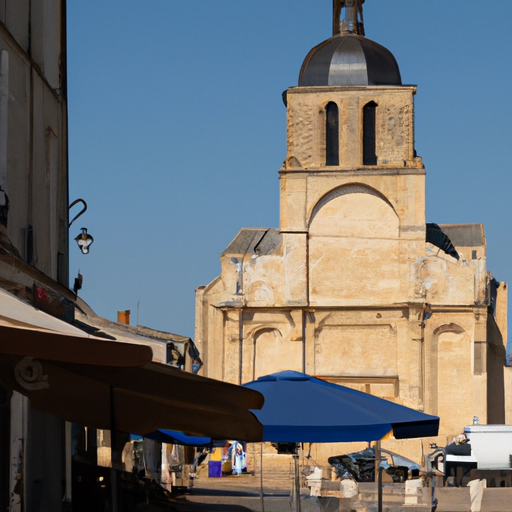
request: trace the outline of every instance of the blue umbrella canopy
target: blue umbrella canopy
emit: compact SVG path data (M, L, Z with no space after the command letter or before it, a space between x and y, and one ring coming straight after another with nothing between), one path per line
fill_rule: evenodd
M415 410L377 397L342 386L323 381L303 373L292 371L284 371L259 378L243 386L260 392L266 398L262 410L252 411L264 427L263 441L288 443L309 442L313 443L371 441L380 440L393 429L393 436L398 439L437 436L439 426L439 418Z
M179 431L175 431L162 429L143 436L149 439L160 442L171 444L176 444L186 446L196 446L194 447L208 446L212 443L212 439L208 437L192 436ZM141 439L142 436L131 435L133 439Z

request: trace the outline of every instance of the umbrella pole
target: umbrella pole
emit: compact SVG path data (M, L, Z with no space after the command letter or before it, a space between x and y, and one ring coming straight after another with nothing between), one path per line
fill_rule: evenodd
M118 490L119 490L118 485L117 462L118 458L117 447L117 431L114 400L114 389L112 385L110 387L110 423L111 445L111 468L110 472L111 480L111 512L118 512L118 497L119 499Z
M381 441L379 440L376 445L375 453L376 465L377 484L378 496L378 502L377 511L382 512L383 508L383 494L382 469L380 464L381 462Z
M300 497L299 472L299 454L293 454L294 466L294 478L292 492L292 512L301 512Z
M264 497L263 476L263 444L264 443L260 442L260 492L261 508L261 512L265 512L264 509Z

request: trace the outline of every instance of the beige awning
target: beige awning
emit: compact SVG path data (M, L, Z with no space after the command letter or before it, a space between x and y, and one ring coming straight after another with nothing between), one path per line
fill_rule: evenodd
M9 389L15 390L29 397L33 407L75 423L111 430L114 422L117 430L143 435L161 429L179 430L187 433L221 439L233 438L250 441L257 441L262 439L262 426L248 409L260 409L264 403L261 395L241 387L191 374L169 366L151 362L139 367L112 367L89 364L67 363L0 354L0 384Z
M152 351L150 347L143 345L113 341L75 333L71 334L48 330L31 326L17 326L7 325L4 317L0 316L0 353L34 357L48 360L99 366L108 366L123 367L140 366L152 360Z
M263 427L248 409L260 409L263 404L263 395L242 387L191 374L163 364L151 362L151 349L143 345L106 340L85 335L68 324L43 313L21 301L12 303L17 311L11 318L5 305L12 299L0 293L0 384L6 388L17 391L30 398L31 406L72 422L97 428L112 429L143 435L159 429L180 430L187 433L221 439L234 438L250 441L262 440ZM27 318L34 314L47 316L37 326L24 322L23 308L27 308Z

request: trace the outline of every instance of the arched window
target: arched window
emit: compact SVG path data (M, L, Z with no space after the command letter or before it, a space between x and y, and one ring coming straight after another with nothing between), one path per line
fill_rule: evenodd
M377 105L375 102L371 101L364 106L363 111L363 165L377 165L376 144L376 111Z
M326 166L339 166L339 113L337 104L333 102L329 102L326 107Z

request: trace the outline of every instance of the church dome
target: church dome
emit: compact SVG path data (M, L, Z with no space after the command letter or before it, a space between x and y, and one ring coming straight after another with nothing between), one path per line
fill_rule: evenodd
M382 46L358 34L344 34L340 33L323 42L311 50L304 61L299 76L299 86L356 86L401 85L401 78L398 65L392 53Z
M299 76L299 86L358 86L401 85L401 78L398 65L392 53L384 47L365 37L362 6L365 0L333 0L333 37L323 42L311 50L304 61Z

